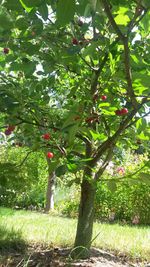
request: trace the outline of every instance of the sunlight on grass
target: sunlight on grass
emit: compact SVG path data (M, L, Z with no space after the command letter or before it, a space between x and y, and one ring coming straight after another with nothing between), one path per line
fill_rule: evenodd
M112 225L106 224L100 224L96 223L94 229L94 235L96 235L100 230L100 234L94 242L93 244L94 246L112 250L120 251L121 253L125 253L130 255L133 257L138 257L149 258L150 260L150 245L149 247L150 241L149 237L150 235L150 228L148 227L139 227L127 226L123 226L116 224Z
M40 243L44 243L49 246L72 246L75 238L76 225L77 221L75 219L71 219L55 216L33 212L27 211L15 211L0 208L0 226L5 226L9 230L13 229L15 231L22 232L22 238L27 242ZM140 257L144 259L150 260L150 227L137 227L123 226L116 224L106 224L94 223L94 231L93 238L100 232L99 236L94 241L92 245L101 248L108 250L117 251L121 253L125 253L135 258Z

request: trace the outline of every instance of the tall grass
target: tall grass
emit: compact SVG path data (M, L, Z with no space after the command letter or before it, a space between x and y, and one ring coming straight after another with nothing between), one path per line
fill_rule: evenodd
M76 226L77 221L74 219L70 219L47 214L43 214L35 212L25 211L14 211L10 209L6 209L0 208L0 227L5 227L5 231L8 233L12 231L15 233L21 233L21 238L27 243L40 243L44 244L48 246L72 246L75 238ZM134 258L139 258L143 259L150 260L150 227L127 226L123 226L116 224L111 225L107 224L95 223L93 237L100 233L93 243L95 247L115 251L119 253L124 253ZM6 241L9 237L9 233L6 237Z

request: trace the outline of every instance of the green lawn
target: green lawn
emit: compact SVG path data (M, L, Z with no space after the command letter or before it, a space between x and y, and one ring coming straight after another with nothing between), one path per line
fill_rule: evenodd
M27 211L16 211L9 209L4 208L0 208L0 230L0 249L5 243L7 248L7 242L12 240L15 241L15 236L17 242L21 239L28 243L32 242L35 243L43 243L47 244L51 246L72 246L74 241L77 221L74 219L65 218L52 215L38 213ZM109 250L116 251L127 254L135 258L139 258L143 259L150 260L150 227L139 227L121 226L117 224L112 225L108 224L94 223L94 232L93 237L100 233L93 243L93 246L104 249Z

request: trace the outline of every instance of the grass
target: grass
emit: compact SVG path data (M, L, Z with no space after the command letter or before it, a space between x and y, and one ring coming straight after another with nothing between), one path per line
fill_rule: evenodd
M4 208L0 208L0 229L3 229L2 233L0 237L0 249L5 241L5 244L12 239L14 241L16 236L16 240L24 240L25 243L37 243L44 244L50 246L64 246L62 247L72 246L75 238L76 225L77 221L74 219L64 218L52 215L37 213L38 212L22 211L16 211L9 209ZM140 258L149 261L150 259L150 227L126 226L122 226L118 224L114 224L112 225L108 224L94 223L94 232L93 237L100 233L93 243L93 246L107 250L116 251L121 253L126 254L133 258ZM4 229L7 234L4 235ZM11 232L14 233L12 236Z

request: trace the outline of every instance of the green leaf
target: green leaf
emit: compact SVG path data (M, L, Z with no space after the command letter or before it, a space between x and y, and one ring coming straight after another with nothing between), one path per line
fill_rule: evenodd
M136 125L136 129L137 127L138 132L141 132L142 120L142 118L138 119L140 120L137 120Z
M48 8L46 4L45 3L41 5L40 5L38 9L38 10L42 17L45 21L48 19Z
M84 15L84 17L89 17L91 15L92 7L89 3L88 3L85 8Z
M142 0L142 5L146 8L150 8L150 1L148 0Z
M149 141L149 136L146 135L142 132L136 137L142 140Z
M113 181L109 180L107 183L108 189L113 192L115 192L117 189L116 183Z
M29 24L27 20L23 17L19 17L19 19L17 19L15 24L16 28L20 29L21 30L26 30L29 26Z
M145 130L147 126L147 122L145 118L140 118L136 123L137 132L140 134L141 132Z
M48 168L49 172L49 173L55 171L56 168L58 164L58 161L51 162L51 160Z
M146 184L150 185L150 173L140 173L138 176L142 182L146 183Z
M56 12L58 24L61 24L63 26L70 22L73 18L75 13L75 0L59 0L57 6L57 10Z
M94 12L96 11L97 2L99 1L96 0L89 0L89 1Z
M118 25L122 25L126 26L130 20L128 16L123 14L120 14L115 17L115 21Z
M6 0L8 1L4 2L4 6L8 9L13 10L17 11L15 10L20 11L22 8L22 6L18 0L12 0L14 1L10 0Z
M90 130L90 133L92 137L94 140L94 141L98 140L102 140L106 139L106 137L102 132L101 134L96 132L92 130Z
M148 33L150 32L150 19L149 18L150 14L150 10L144 17L141 21L140 23L143 27L145 32Z
M62 127L62 131L63 130L69 126L72 126L76 123L73 121L74 115L73 115L68 118L67 119L64 123Z
M74 163L69 163L68 162L67 167L70 172L76 172L78 166Z
M146 74L148 73L133 72L133 76L134 82L135 84L136 82L138 87L138 83L143 85L145 88L143 89L149 88L150 75Z
M62 165L58 167L55 172L56 176L59 177L65 174L67 170L66 165Z
M71 127L70 126L68 139L69 144L73 143L74 139L79 127L78 128L78 124L75 125Z
M27 6L26 5L24 2L25 1L19 0L24 9L29 13L33 8L31 6L31 8Z
M67 49L67 53L70 55L74 55L80 52L81 48L80 46L71 46L71 47Z
M41 5L43 1L44 0L18 0L20 1L23 6L24 4L25 9L26 7L30 8L37 7Z
M1 8L0 11L0 29L8 30L12 28L13 27L13 23L11 18L8 13L7 13L5 9Z
M108 103L101 103L99 104L99 108L102 107L109 107L110 105L110 103L106 102Z

